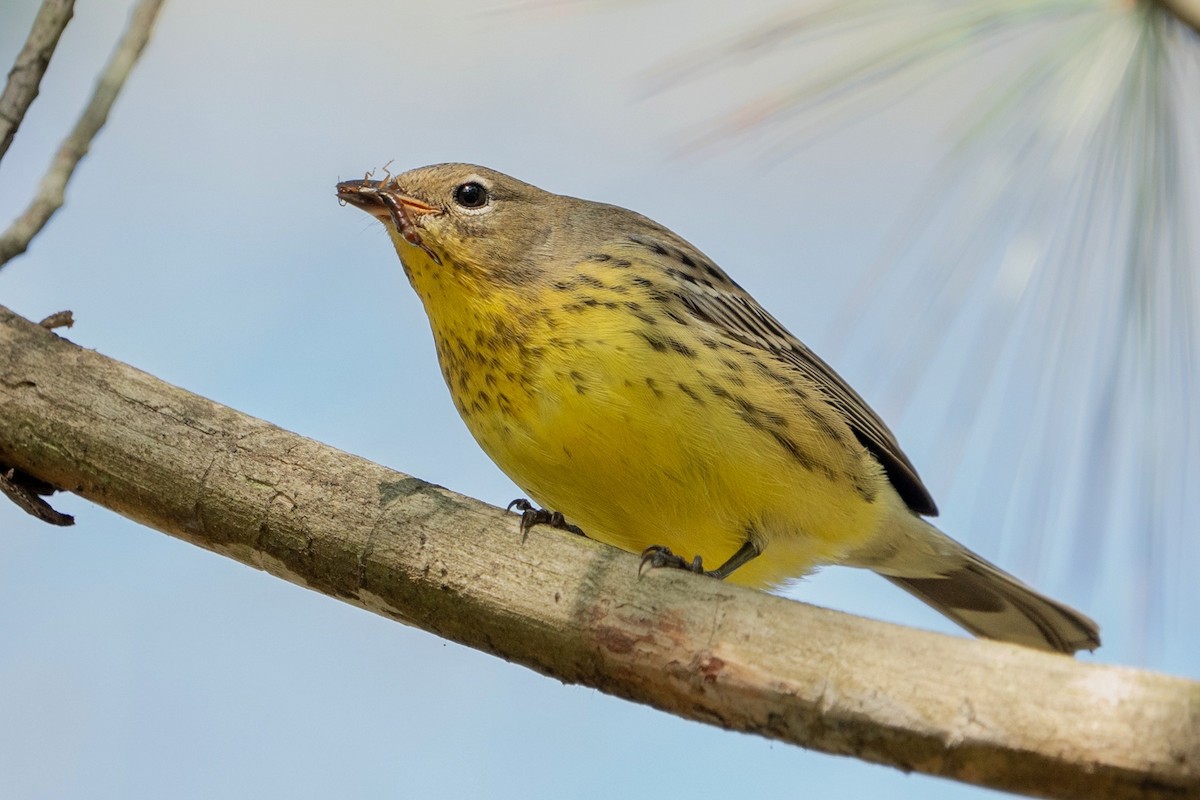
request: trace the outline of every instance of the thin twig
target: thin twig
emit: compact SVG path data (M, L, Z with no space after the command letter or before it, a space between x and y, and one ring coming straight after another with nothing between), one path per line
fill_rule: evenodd
M111 107L131 70L148 41L155 19L164 0L142 0L134 10L129 25L109 62L98 79L92 98L70 134L61 145L31 204L0 238L0 268L14 257L24 252L32 240L64 202L65 188L77 165L88 151L91 142L106 121Z
M12 468L4 470L0 464L0 493L6 496L24 511L49 524L60 526L69 526L74 524L74 517L58 512L38 496L40 493L52 493L55 489Z
M0 99L0 160L4 157L28 109L38 94L40 83L63 31L73 15L74 0L44 0L35 19L29 35L8 76L8 80Z

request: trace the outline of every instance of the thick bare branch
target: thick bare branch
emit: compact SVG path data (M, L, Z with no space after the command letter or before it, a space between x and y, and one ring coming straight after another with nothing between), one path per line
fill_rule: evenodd
M147 43L156 17L163 0L142 0L134 10L127 28L111 58L98 80L90 101L68 137L61 144L30 205L0 237L0 269L13 258L25 251L32 240L64 202L65 188L76 167L88 150L92 141L107 119L110 110L127 77Z
M147 525L323 593L515 662L567 682L581 683L691 719L898 767L1045 797L1154 798L1200 796L1200 683L1129 669L1093 665L1010 645L944 636L863 619L674 571L652 571L639 580L635 557L579 537L536 527L523 544L515 516L274 427L84 349L0 307L0 461Z
M44 0L35 19L29 35L8 75L8 80L0 99L0 160L4 157L29 107L38 95L40 83L63 31L73 15L74 0Z

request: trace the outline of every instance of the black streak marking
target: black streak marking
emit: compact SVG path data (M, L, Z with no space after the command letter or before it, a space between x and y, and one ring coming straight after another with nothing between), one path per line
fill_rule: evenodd
M743 397L737 396L733 398L734 402L741 410L740 416L743 421L755 428L761 430L765 429L765 424L756 407Z
M844 446L848 444L840 431L835 428L820 412L808 405L804 405L804 409L805 413L814 424L818 426L826 437L830 438Z
M805 454L801 450L797 444L785 435L777 431L771 431L771 434L778 444L786 450L803 467L810 470L814 469L814 464L810 458Z
M639 335L657 352L664 352L668 349L668 345L663 340L656 336L644 332L638 331Z
M654 326L658 324L658 320L653 316L642 311L638 310L633 312L636 317L644 323L651 326Z
M628 240L650 250L659 255L665 256L669 254L665 247L655 240L646 238L639 236L629 236Z
M686 272L674 269L668 269L667 273L673 277L675 277L683 281L694 285L697 284L697 279L692 275Z
M691 348L685 344L671 337L666 337L667 344L676 352L688 358L696 358L696 352Z

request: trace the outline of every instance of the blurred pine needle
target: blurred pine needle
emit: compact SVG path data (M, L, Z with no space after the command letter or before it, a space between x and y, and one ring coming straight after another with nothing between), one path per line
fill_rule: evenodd
M944 420L941 462L930 466L936 480L962 472L965 451L985 453L976 484L1008 517L978 520L976 537L1003 529L1012 565L1040 586L1072 580L1080 591L1118 597L1130 636L1159 651L1177 621L1194 612L1193 568L1200 563L1200 431L1197 394L1200 254L1193 231L1200 231L1200 3L1097 0L854 0L788 12L741 35L685 53L652 75L655 88L670 87L788 46L833 39L843 59L794 78L788 87L755 98L707 126L692 146L702 147L736 136L773 136L777 152L786 153L854 116L873 114L992 51L1013 52L1007 72L959 117L963 130L894 248L864 273L842 316L836 339L852 341L862 318L876 320L873 330L897 331L896 351L877 358L881 385L863 388L892 408L906 407L932 362L961 377L955 390L920 406L919 413ZM877 339L858 350L878 353Z

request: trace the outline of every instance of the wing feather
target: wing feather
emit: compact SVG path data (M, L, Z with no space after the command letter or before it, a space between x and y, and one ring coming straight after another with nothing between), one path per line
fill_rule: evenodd
M723 271L687 242L663 229L668 235L648 236L639 234L628 238L632 243L675 257L676 265L666 271L674 284L672 293L692 317L710 325L714 331L745 345L767 352L784 365L799 372L820 389L831 406L839 411L858 439L880 462L894 487L912 511L923 515L936 516L938 507L889 428L861 397L824 361L793 335Z

